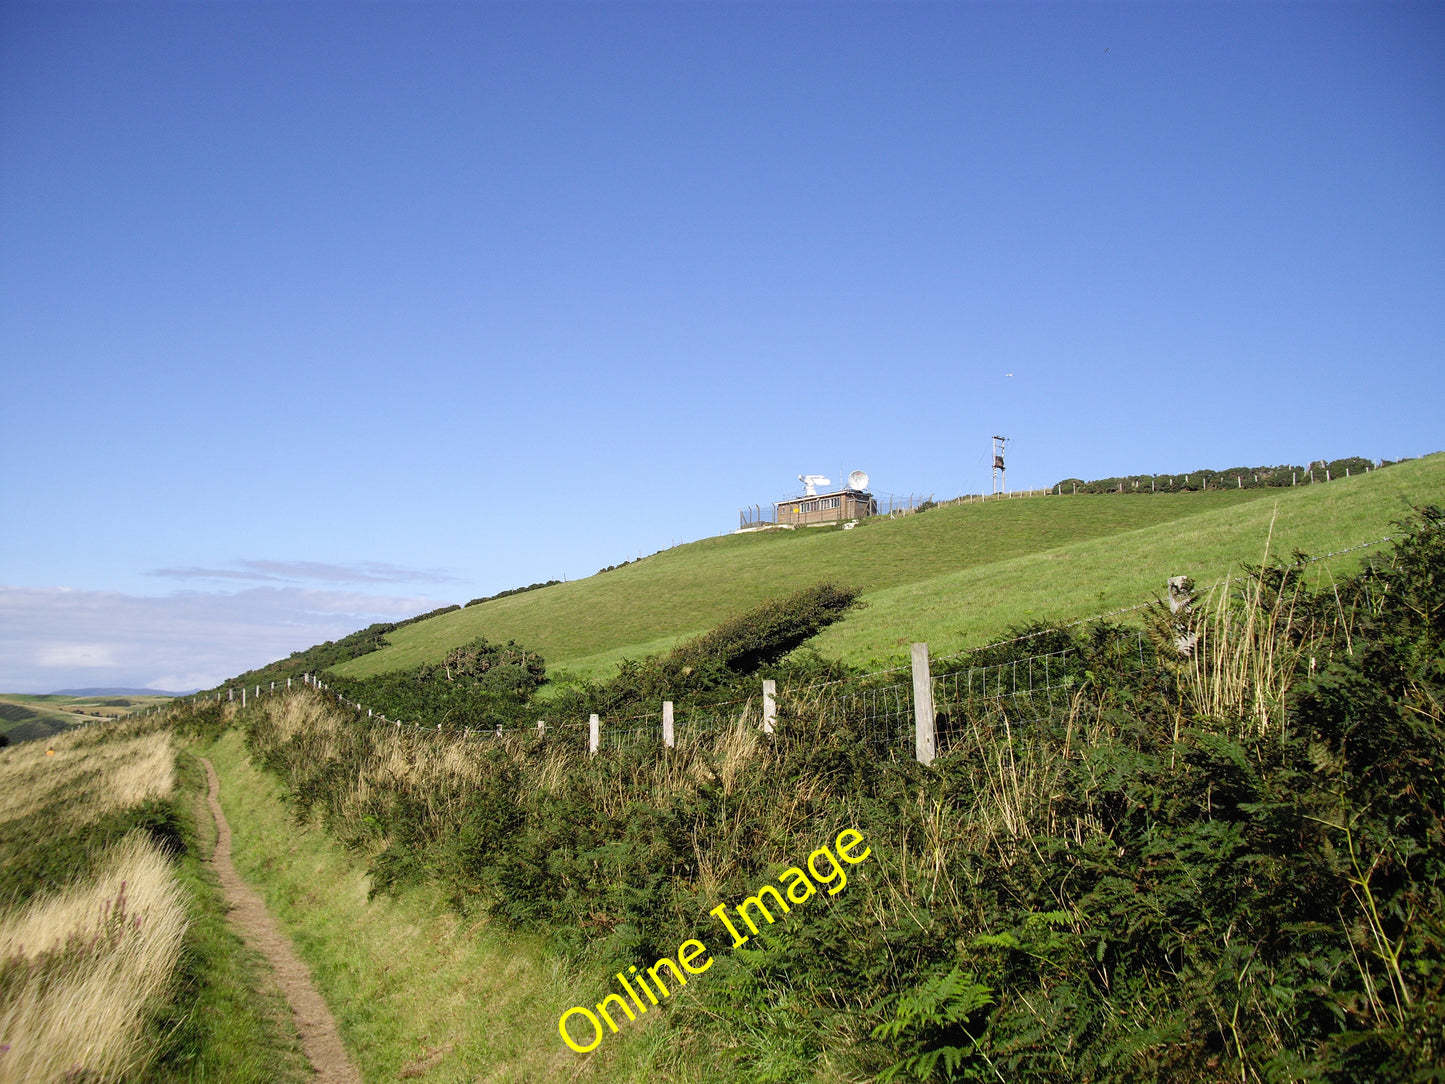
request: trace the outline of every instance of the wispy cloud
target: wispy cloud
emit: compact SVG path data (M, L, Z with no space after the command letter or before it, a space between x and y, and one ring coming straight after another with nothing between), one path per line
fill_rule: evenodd
M188 590L166 597L135 596L116 592L0 586L0 691L46 692L65 687L126 686L172 689L211 686L232 675L328 639L335 639L375 621L394 621L435 608L444 602L425 596L377 596L354 591L283 586L258 586L232 593Z
M153 569L148 575L175 580L238 581L261 583L317 583L340 584L424 583L437 584L460 582L456 576L440 569L417 569L381 562L366 562L350 565L310 561L291 561L242 559L233 562L233 568L207 568L199 567Z

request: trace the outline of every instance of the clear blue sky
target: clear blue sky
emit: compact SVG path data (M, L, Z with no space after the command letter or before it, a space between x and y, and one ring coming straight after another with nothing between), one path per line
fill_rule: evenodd
M989 488L989 436L1010 435L1010 486L1023 489L1068 477L1425 453L1445 447L1445 8L1438 4L6 4L0 7L0 510L0 688L39 691L76 684L199 685L366 623L543 579L586 576L602 566L736 526L737 508L797 491L796 475L867 469L878 493L951 495Z

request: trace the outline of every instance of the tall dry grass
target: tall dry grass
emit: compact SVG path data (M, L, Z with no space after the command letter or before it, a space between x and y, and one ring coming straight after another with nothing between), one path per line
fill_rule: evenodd
M286 747L288 758L306 766L342 762L356 767L351 785L332 795L328 813L341 835L355 839L369 834L365 824L389 801L399 798L419 814L424 835L437 839L450 833L470 814L473 796L496 774L514 769L525 788L543 796L556 796L573 784L578 772L591 760L583 743L549 740L540 749L534 732L509 733L505 736L463 739L422 729L376 724L359 727L353 716L306 690L265 700L258 705L252 736L259 749ZM757 709L748 705L724 726L704 732L682 728L676 747L655 758L617 764L613 785L595 792L600 812L619 817L644 793L659 803L707 784L720 786L725 794L733 794L751 764L773 753L758 731Z
M174 750L169 732L155 729L153 722L98 730L77 730L56 736L51 742L33 741L0 750L0 825L53 805L66 825L73 827L96 819L113 810L128 808L151 798L168 798L174 790Z
M146 835L135 833L116 845L99 877L0 917L0 1084L115 1081L142 1063L143 1015L149 1003L165 992L180 952L186 922L182 897L165 856Z

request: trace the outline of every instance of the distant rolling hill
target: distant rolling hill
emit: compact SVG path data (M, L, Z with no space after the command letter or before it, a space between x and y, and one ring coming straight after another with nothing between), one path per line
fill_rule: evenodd
M10 743L44 739L75 726L118 717L134 710L160 703L169 698L169 694L160 694L153 690L99 690L91 692L77 691L41 695L0 693L0 731Z
M177 697L191 695L198 690L190 690L182 692L140 688L120 688L92 688L59 690L49 695L60 696L87 697L102 696L148 696Z
M1445 503L1445 455L1439 454L1325 484L1288 488L1178 493L1044 496L945 506L895 520L878 517L847 531L835 527L763 532L700 540L598 575L474 605L398 629L387 636L389 646L334 667L339 674L362 677L441 660L452 647L483 635L493 641L514 639L545 656L549 670L576 677L606 674L623 658L659 651L751 605L828 578L862 588L866 605L813 642L820 651L858 664L901 661L909 641L926 640L940 653L983 643L1017 621L1068 621L1139 603L1162 593L1168 575L1189 574L1202 584L1262 558L1273 521L1272 554L1286 556L1295 549L1318 555L1383 538L1411 503ZM1357 553L1312 567L1317 576L1358 564L1363 554Z

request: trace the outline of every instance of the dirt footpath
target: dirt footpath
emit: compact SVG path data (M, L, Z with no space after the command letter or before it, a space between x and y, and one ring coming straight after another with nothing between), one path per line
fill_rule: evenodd
M247 944L263 954L270 963L294 1013L306 1055L317 1073L317 1084L361 1084L361 1077L343 1047L334 1017L312 983L307 967L296 955L289 939L279 930L260 897L237 876L231 858L231 832L219 802L219 779L210 761L203 757L208 780L208 803L217 827L217 843L212 857L230 907L229 916Z

